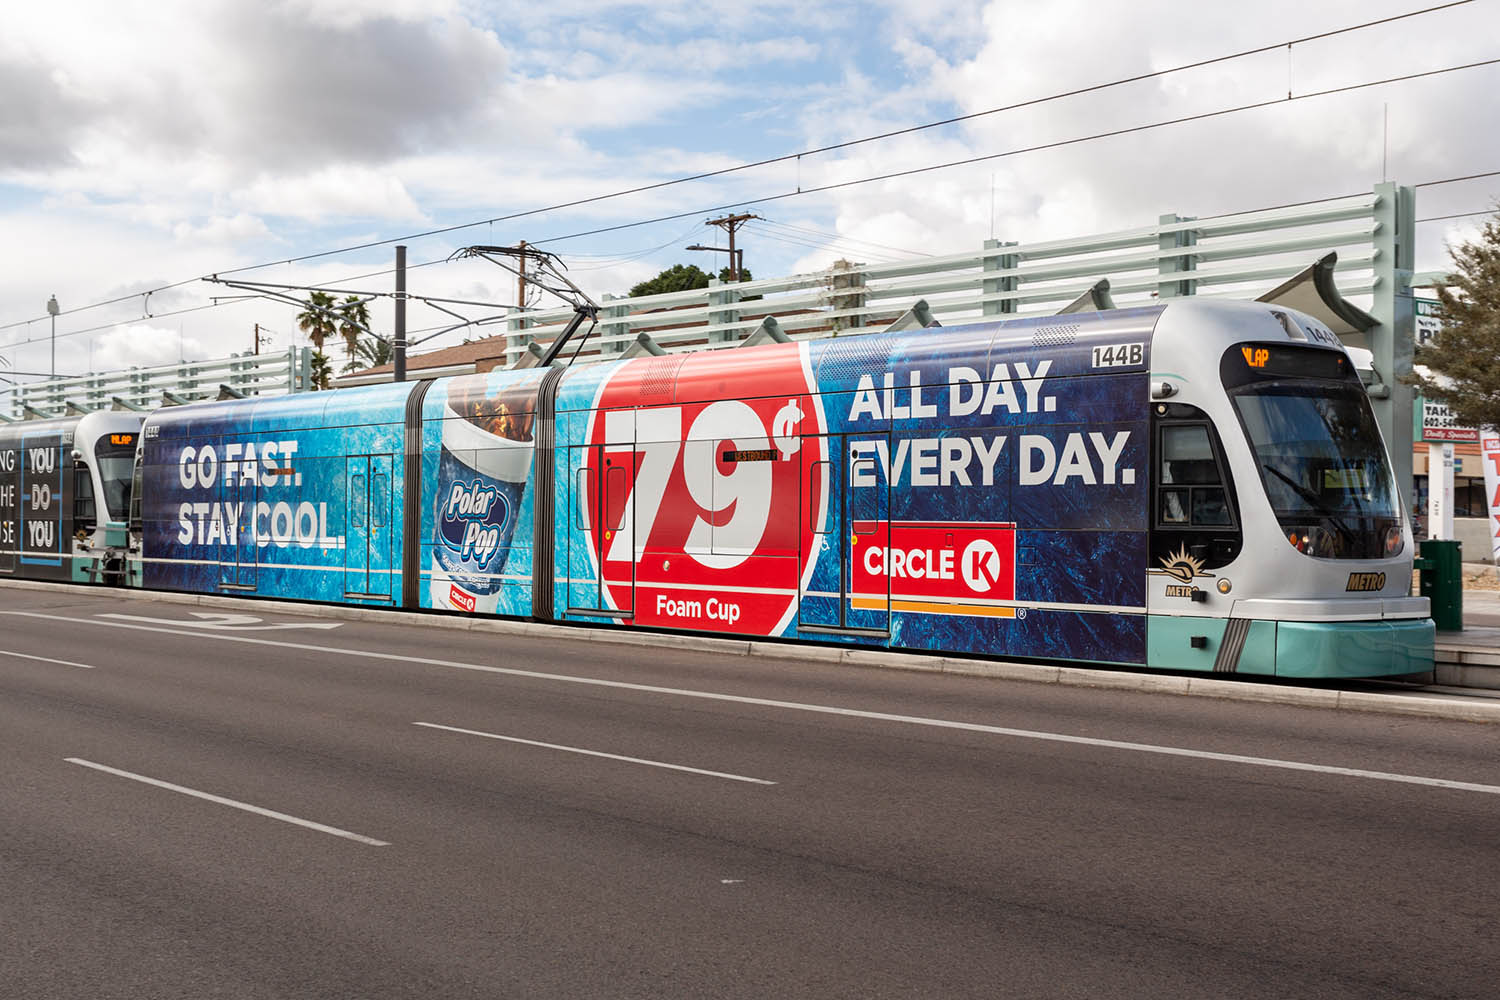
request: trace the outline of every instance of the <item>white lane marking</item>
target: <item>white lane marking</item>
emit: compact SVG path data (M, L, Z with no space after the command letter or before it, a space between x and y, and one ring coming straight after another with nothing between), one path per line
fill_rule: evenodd
M64 758L68 762L139 782L292 824L305 828L377 847L390 846L389 843L340 829L246 803L234 800L79 758Z
M264 620L257 616L194 611L189 613L199 620L159 618L123 613L101 613L96 617L160 624L219 630L228 629L239 631L260 631L302 629L331 630L341 627L343 623L292 623L260 624Z
M556 750L612 760L632 763L762 785L776 785L773 781L645 759L524 739L421 721L412 723L416 726L531 746Z
M85 669L95 669L93 665L86 664L69 661L4 650L0 650L0 656L7 656L27 659Z
M1266 758L1042 732L939 719L658 686L427 658L224 634L220 640L315 652L443 667L453 669L679 697L717 701L813 713L1120 750L1369 779L1500 795L1500 786ZM101 626L160 632L187 636L202 634L169 629L21 611L7 611L0 614ZM795 650L790 648L787 656L795 656Z

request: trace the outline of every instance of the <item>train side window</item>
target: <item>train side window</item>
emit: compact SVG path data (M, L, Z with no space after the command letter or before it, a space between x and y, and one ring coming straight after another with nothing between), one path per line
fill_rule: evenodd
M1206 424L1165 425L1160 428L1159 451L1160 458L1158 522L1165 526L1200 527L1231 527L1233 521L1221 471Z
M588 520L588 512L589 492L592 487L593 479L592 470L587 466L580 466L575 473L575 514L574 529L580 531L585 531L589 529Z
M832 463L826 460L819 460L812 463L808 468L807 482L809 490L812 484L823 482L832 483L836 481L831 475ZM811 501L811 493L809 492L808 514L809 520L809 530L816 534L827 534L829 529L825 519L820 517L820 512L818 504ZM825 501L824 506L828 506L829 502Z
M1158 517L1160 522L1164 524L1185 525L1189 523L1189 516L1190 492L1185 489L1162 489L1161 494L1161 504Z
M390 504L388 487L389 477L382 472L374 472L371 477L371 526L376 528L386 526L386 512Z
M1172 565L1184 552L1206 570L1226 565L1239 556L1243 543L1237 508L1236 493L1213 422L1203 410L1189 404L1158 403L1154 406L1153 451L1153 503L1150 539L1151 560L1156 565Z
M363 527L365 523L364 515L368 504L368 495L366 491L364 476L357 474L351 477L350 485L351 495L349 504L352 527Z
M1217 483L1220 479L1206 425L1183 425L1161 427L1161 481L1163 485Z

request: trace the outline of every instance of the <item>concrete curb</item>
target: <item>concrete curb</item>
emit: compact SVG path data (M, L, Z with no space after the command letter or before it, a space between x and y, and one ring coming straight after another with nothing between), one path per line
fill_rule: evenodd
M121 600L151 600L165 603L294 614L308 617L399 624L537 638L561 637L628 646L668 646L676 650L830 663L858 667L932 672L991 679L1109 690L1155 693L1495 724L1500 723L1500 700L1456 698L1380 692L1359 692L1265 684L1219 678L1126 672L1108 669L1010 662L865 649L582 627L500 619L480 619L375 608L128 589L108 590L95 586L0 579L0 588L99 596L104 593Z

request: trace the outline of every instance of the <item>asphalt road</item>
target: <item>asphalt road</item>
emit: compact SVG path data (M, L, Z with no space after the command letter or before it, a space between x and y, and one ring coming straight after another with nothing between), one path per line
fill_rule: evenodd
M331 997L1494 997L1500 978L1500 726L932 675L569 640L526 639L383 623L338 623L243 607L255 620L198 618L184 605L0 589L0 995L8 998Z

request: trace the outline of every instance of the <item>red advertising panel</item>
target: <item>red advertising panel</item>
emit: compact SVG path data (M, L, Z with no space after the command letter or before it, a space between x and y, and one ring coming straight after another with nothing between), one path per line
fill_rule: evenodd
M868 535L884 539L885 533L872 524L857 522L854 527L852 561L853 603L857 607L883 606L889 587L890 610L939 614L1015 617L1016 608L996 603L1016 600L1016 525L1012 523L914 522L895 521L889 524L889 544L859 544Z
M804 468L819 468L824 449L804 350L753 359L689 358L676 376L674 394L662 404L636 408L661 380L653 368L674 359L641 358L614 374L601 391L590 431L589 467L605 488L588 496L590 539L597 565L602 557L602 596L609 607L630 613L633 624L756 634L777 634L796 612L800 577L817 550L811 518L802 514L810 500L815 506L828 486L817 479L804 483ZM696 391L698 382L711 379L713 394L729 394L721 385L732 376L734 399Z

